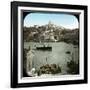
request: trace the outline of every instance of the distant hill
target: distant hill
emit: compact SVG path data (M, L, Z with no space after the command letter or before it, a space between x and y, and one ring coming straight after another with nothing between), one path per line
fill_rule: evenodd
M48 24L41 26L35 25L32 27L23 27L24 39L25 42L31 42L29 41L36 42L41 42L39 41L46 42L61 42L62 41L67 43L71 43L77 45L79 44L79 29L75 29L71 30L72 29L67 29L61 26L57 26L49 22Z

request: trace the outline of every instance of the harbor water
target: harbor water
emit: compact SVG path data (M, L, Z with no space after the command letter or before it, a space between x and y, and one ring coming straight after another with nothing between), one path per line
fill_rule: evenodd
M41 50L37 50L36 47L38 47L42 44L41 43L31 42L24 42L24 48L28 49L30 47L33 52L32 65L33 68L38 69L43 65L50 64L56 64L60 66L62 70L61 74L62 72L62 74L66 74L67 68L67 62L71 60L72 60L72 55L73 53L73 58L75 62L78 62L79 58L79 50L78 46L76 46L72 44L68 44L64 42L49 42L44 44L47 45L48 45L52 47L52 50L51 51L45 50L46 51ZM65 52L69 51L70 53L69 54Z

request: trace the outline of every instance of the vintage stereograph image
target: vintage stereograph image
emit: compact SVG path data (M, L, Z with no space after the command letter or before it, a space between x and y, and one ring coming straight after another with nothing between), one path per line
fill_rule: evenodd
M22 21L23 37L23 77L45 77L52 76L69 75L79 75L79 54L79 14L68 13L58 12L60 13L52 12L53 13L47 12L39 12L31 11L33 12L27 11L23 11L22 15L23 17Z
M11 1L11 86L12 88L21 87L27 87L42 86L63 85L72 84L76 84L87 83L88 79L87 74L87 6L79 5L55 4L57 3L45 3L25 2L17 2L13 1L12 3Z

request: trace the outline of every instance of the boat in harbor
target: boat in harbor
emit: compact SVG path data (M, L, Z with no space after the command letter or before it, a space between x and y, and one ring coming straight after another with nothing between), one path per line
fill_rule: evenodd
M52 47L36 47L37 50L45 50L43 51L47 50L50 51L52 50Z
M71 52L70 51L66 51L66 54L71 54Z
M52 47L48 45L47 45L43 44L45 45L36 46L36 50L40 50L47 51L51 51L52 49Z

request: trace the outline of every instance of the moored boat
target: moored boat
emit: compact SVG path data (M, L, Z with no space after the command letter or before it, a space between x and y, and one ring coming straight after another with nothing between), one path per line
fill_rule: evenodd
M47 47L36 47L37 50L47 50L51 51L52 49L53 48L49 46Z
M40 50L47 51L45 50L50 51L52 50L52 47L48 45L43 44L43 45L36 46L36 50Z

